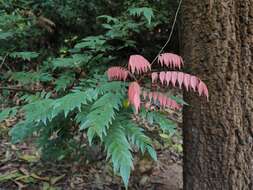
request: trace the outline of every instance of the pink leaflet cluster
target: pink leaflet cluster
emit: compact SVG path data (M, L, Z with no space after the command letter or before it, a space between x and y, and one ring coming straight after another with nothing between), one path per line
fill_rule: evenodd
M158 101L161 107L164 108L170 108L176 110L178 110L182 108L183 107L174 100L159 92L148 92L144 91L142 94L145 101L148 98L149 101L152 102L150 101L156 102Z
M164 65L170 68L177 68L181 69L182 65L183 65L183 61L182 57L172 53L162 53L164 54L160 54L158 58L158 61L161 65L162 66Z
M128 99L131 105L133 105L135 109L135 111L137 114L140 108L141 101L140 98L141 90L139 84L136 82L131 82L129 86L128 93Z
M116 66L114 67L110 67L107 72L107 73L109 80L124 80L124 81L126 80L128 76L128 72L129 72L128 70L122 67Z
M203 95L207 97L207 100L209 96L208 89L205 83L195 76L185 73L181 72L171 71L164 72L166 71L163 71L159 73L156 72L151 74L152 82L157 82L158 79L163 85L167 85L168 86L171 84L175 87L177 83L180 89L184 86L188 92L189 89L191 89L194 91L198 91L199 95L199 96Z
M144 73L150 70L151 70L151 65L148 60L146 60L143 56L139 55L131 55L129 59L128 67L128 71L129 69L133 74L135 73L139 74Z
M182 86L184 86L188 92L190 88L194 91L198 91L199 95L205 95L208 100L209 95L207 87L205 83L198 78L189 74L181 72L171 71L163 71L159 72L155 72L151 73L152 83L159 81L164 85L168 85L172 84L175 87L177 84L181 90ZM116 66L109 68L107 72L109 80L126 80L129 75L136 74L141 74L146 72L151 71L151 64L143 56L139 55L131 55L129 59L128 68ZM151 100L160 102L161 107L169 107L173 109L181 109L182 106L175 101L167 97L161 93L155 92L150 92L148 95L147 92L143 92L143 96L149 97L150 103L146 102L151 105ZM176 68L180 69L183 65L182 57L172 53L164 53L159 55L158 61L162 66L164 65L171 68ZM136 114L139 111L141 104L140 96L141 92L141 88L137 82L131 82L129 86L128 92L128 96L130 104L134 106Z

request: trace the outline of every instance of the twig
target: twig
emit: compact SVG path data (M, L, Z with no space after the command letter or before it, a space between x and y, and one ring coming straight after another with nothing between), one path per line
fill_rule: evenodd
M157 55L153 60L151 63L151 65L152 65L163 51L166 46L167 46L170 41L174 30L178 15L179 11L181 7L182 1L184 0L180 0L178 7L176 11L176 12L172 26L168 39Z
M8 52L4 57L2 61L0 67L0 71L2 67L5 63L5 61L8 55ZM9 70L11 70L8 65L6 65Z
M163 51L166 46L167 46L170 41L174 30L178 15L179 11L181 7L182 1L184 0L180 0L179 4L178 5L174 19L170 33L168 38L166 42L161 49L157 55L153 60L151 63L152 66L156 60ZM144 75L138 80L142 80L145 75Z

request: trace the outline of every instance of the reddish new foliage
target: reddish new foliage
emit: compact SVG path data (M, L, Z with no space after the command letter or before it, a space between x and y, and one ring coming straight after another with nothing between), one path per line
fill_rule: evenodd
M191 75L187 74L184 74L184 78L183 83L187 91L188 91L189 88Z
M177 72L173 71L172 73L171 71L171 81L173 86L177 85L176 84L177 78ZM169 83L168 81L167 83Z
M182 72L170 71L166 71L168 72L161 71L163 72L157 73L155 74L162 84L166 84L167 86L171 84L175 87L177 83L180 89L181 89L183 84L187 91L190 87L193 91L198 91L199 93L199 95L203 95L207 97L209 96L207 87L205 83L195 76L190 75ZM155 81L152 77L152 82ZM153 77L153 72L152 75Z
M203 95L207 97L209 96L207 87L205 83L195 76L186 73L174 71L161 71L160 73L156 72L151 73L152 83L156 83L159 80L162 84L169 86L171 83L175 87L177 84L181 90L183 85L187 91L191 89L198 92L201 97ZM151 64L143 56L139 55L131 55L129 59L128 70L125 68L117 66L109 68L107 72L109 80L126 80L129 75L135 74L140 74L151 70ZM158 92L152 92L148 93L143 91L143 97L145 101L147 97L150 102L146 102L146 106L151 105L152 101L155 103L158 102L160 107L164 108L168 107L177 110L183 107L174 100L169 98L163 94ZM140 85L136 82L131 82L129 86L128 93L128 97L130 104L134 106L136 114L140 110L141 102L140 98L141 90ZM181 57L175 54L171 53L163 53L158 57L158 61L162 66L164 65L168 67L177 68L181 68L183 64L183 61Z
M199 95L200 97L203 93L207 98L209 98L208 91L206 84L202 81L200 81L198 85L198 89Z
M179 71L177 75L179 87L181 90L182 86L184 79L184 73L180 72Z
M162 71L161 73L160 71L159 78L162 84L164 84L165 79L166 75L166 73Z
M157 72L153 72L151 75L152 81L152 83L156 82L158 77L158 73Z
M140 74L148 71L151 70L151 66L149 62L144 57L140 55L131 55L129 59L128 68L131 72L131 73L135 73Z
M161 107L164 108L170 108L176 110L178 110L182 108L183 107L174 100L161 93L157 92L148 92L150 93L145 92L145 91L141 94L143 94L143 97L145 101L147 97L148 97L149 101L157 102L158 101ZM148 93L148 96L147 95Z
M133 82L131 83L130 83L128 91L128 97L130 104L131 104L135 107L135 111L137 114L140 108L141 101L140 100L140 96L141 90L139 84L137 82Z
M109 80L123 80L125 81L127 79L128 75L128 70L127 70L124 68L123 67L115 66L116 67L112 67L108 69L107 73Z
M183 64L183 60L182 57L172 53L164 53L160 55L159 54L158 61L162 66L164 65L171 68L178 68L180 69Z

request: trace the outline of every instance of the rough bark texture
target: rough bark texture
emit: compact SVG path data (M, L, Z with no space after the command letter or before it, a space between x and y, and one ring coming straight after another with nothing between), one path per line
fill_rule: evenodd
M184 0L182 10L182 50L185 61L185 67L190 68L189 72L198 76L208 84L210 95L209 103L204 100L201 100L193 94L185 94L186 100L191 106L187 107L184 112L184 190L253 190L253 75L253 0Z

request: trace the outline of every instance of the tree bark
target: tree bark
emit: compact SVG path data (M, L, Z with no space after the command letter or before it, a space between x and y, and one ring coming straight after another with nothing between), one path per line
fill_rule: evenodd
M190 105L184 111L184 126L183 130L184 142L184 190L253 190L253 0L184 0L182 8L182 28L181 32L182 46L182 51L185 61L185 67L190 69L189 72L200 77L208 86L210 95L209 102L196 96L196 94L186 93L185 98Z

